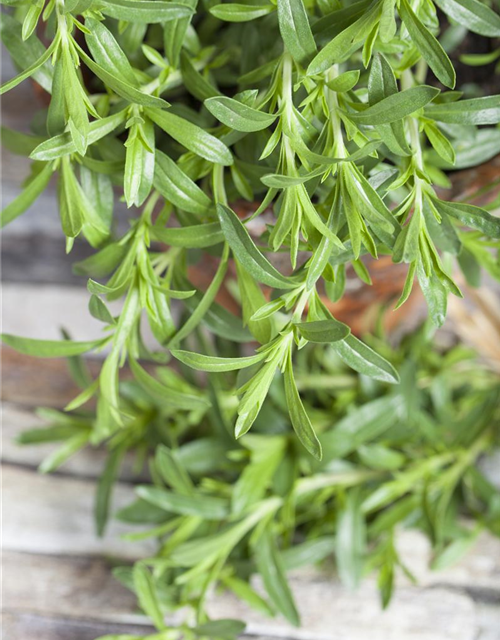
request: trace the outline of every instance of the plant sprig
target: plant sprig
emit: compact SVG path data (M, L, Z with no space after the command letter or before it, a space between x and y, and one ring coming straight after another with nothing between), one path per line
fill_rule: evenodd
M172 452L194 426L219 421L217 436L225 444L243 438L238 455L251 459L235 485L210 482L195 489L187 470L173 462L186 485L164 478L174 495L143 490L179 517L176 541L154 563L154 575L142 564L132 579L141 604L165 636L171 637L160 621L155 584L174 572L179 584L190 583L197 594L198 626L181 631L188 636L232 637L242 629L227 621L207 632L203 604L209 585L218 580L265 608L247 584L227 570L226 562L247 534L273 607L295 624L299 618L286 583L280 543L290 504L317 484L319 513L333 494L327 478L295 474L271 497L238 483L263 473L257 429L267 408L276 402L304 449L299 462L308 471L335 460L326 452L315 404L304 401L296 362L309 351L330 353L374 384L398 384L401 375L386 357L362 341L332 315L331 304L343 298L348 268L370 285L369 261L387 255L409 267L397 308L406 302L417 279L436 327L445 321L448 295L461 296L455 264L469 283L477 286L482 269L499 280L500 220L493 210L447 200L441 189L449 185L445 170L476 165L500 152L500 96L469 97L456 88L456 72L441 38L436 6L454 22L486 38L500 37L499 14L479 0L361 0L355 3L293 0L211 4L157 0L19 0L2 17L1 37L21 73L1 86L2 94L30 77L50 95L50 105L34 125L33 136L4 130L4 144L34 162L23 192L2 211L2 227L25 213L56 175L60 218L68 252L82 236L96 251L74 269L88 280L90 314L104 324L104 338L92 342L46 341L4 335L4 343L32 356L76 358L93 350L107 350L99 377L80 376L81 391L67 408L76 411L97 396L96 419L70 422L75 431L43 469L49 471L85 444L107 442L112 452L98 503L99 531L103 529L109 502L108 488L126 448L147 452L160 440L162 420L175 425L168 444ZM335 489L339 571L355 584L360 576L373 513L407 492L432 470L447 470L443 477L458 478L474 461L454 448L450 455L431 456L428 466L408 463L406 480L395 480L368 494L366 482L377 481L379 468L366 472ZM390 535L379 544L372 563L384 567L380 577L384 603L389 601L397 555ZM275 470L286 458L284 439L270 428L275 444L266 439L265 466ZM116 230L114 200L119 193L130 212L130 228L120 237ZM383 444L359 456L378 459L385 471L406 453L386 450ZM197 510L204 498L217 515L220 530L212 531ZM227 310L218 300L226 285L242 308L240 316ZM429 501L442 494L441 515L455 487L451 479L447 490L433 486ZM138 399L120 381L120 370L128 362ZM207 268L208 284L198 287L192 267ZM240 519L227 522L225 501L236 505ZM157 344L146 347L145 320ZM114 316L106 304L120 299L121 311ZM307 522L313 506L306 504L298 517ZM209 373L204 387L193 370ZM162 365L180 361L181 373ZM357 544L344 553L342 546L348 538ZM51 427L63 440L63 423ZM180 508L179 495L193 495ZM478 451L489 442L479 438Z

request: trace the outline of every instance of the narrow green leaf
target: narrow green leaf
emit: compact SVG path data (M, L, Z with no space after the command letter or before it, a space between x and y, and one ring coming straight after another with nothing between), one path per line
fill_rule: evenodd
M346 505L339 515L337 527L336 544L336 556L338 572L342 582L351 588L355 588L360 582L363 572L366 551L366 533L364 519L360 504L359 495L356 491L350 491L347 496Z
M359 124L379 125L388 124L401 119L422 108L434 99L439 93L439 89L425 85L423 86L415 87L390 95L363 111L354 114L350 114L350 118L355 122Z
M97 64L98 64L109 72L119 77L124 81L133 87L137 88L138 84L132 68L127 57L118 44L112 33L107 29L103 23L91 18L85 18L85 24L91 33L85 35L85 39L91 54Z
M486 210L480 207L464 203L452 202L446 202L433 197L432 202L440 214L445 216L448 215L458 220L463 224L478 230L492 238L500 239L500 218L492 215Z
M214 6L209 9L210 13L215 17L226 22L247 22L264 16L276 10L273 4L252 5L248 5L236 3L228 3L226 4L219 4Z
M496 124L500 122L500 95L462 100L455 102L429 105L425 110L425 115L433 119L441 122L453 124L476 125L481 125Z
M188 54L184 51L182 51L180 56L182 79L187 90L196 98L201 101L205 101L205 100L219 95L220 92L195 68Z
M47 140L38 145L29 156L34 160L47 161L54 160L77 151L75 145L69 133L63 133ZM105 118L90 123L87 138L87 143L89 146L100 140L116 129L121 124L125 121L126 111L123 110Z
M72 456L88 444L91 432L87 431L82 433L78 433L70 438L59 448L43 460L39 467L39 471L42 473L50 473L54 471L58 468Z
M312 58L317 50L316 44L312 34L308 16L302 0L277 0L278 19L281 36L286 49L296 61L303 64Z
M165 199L181 209L199 215L204 215L212 204L210 199L179 167L173 160L159 150L156 150L155 174L154 181L155 188L165 197Z
M199 494L195 495L183 495L172 492L162 488L143 485L136 488L137 495L144 500L170 513L187 516L195 516L203 518L205 520L217 520L224 519L229 513L229 505L226 499Z
M350 335L342 341L332 343L332 347L337 354L348 366L362 374L381 381L395 384L399 382L399 375L390 363L353 335Z
M151 24L154 23L161 23L181 18L190 17L193 13L193 9L185 5L172 2L166 2L162 0L102 0L101 12L105 14L117 19L132 22Z
M130 358L130 367L135 378L142 388L149 393L165 402L165 403L184 410L195 410L205 408L209 405L208 401L200 396L181 392L158 381L143 369L134 358Z
M303 337L310 342L317 343L330 343L345 339L350 333L350 328L345 324L334 319L322 320L309 322L297 323L294 325Z
M102 80L105 85L113 90L120 96L129 101L146 107L162 109L171 105L161 98L144 93L126 81L122 79L120 75L116 75L116 72L111 72L104 68L89 57L82 48L77 45L79 55L87 67L98 77ZM141 4L147 3L149 0L143 0ZM157 4L162 0L158 0L152 4Z
M182 350L172 350L171 352L174 357L191 368L201 371L214 372L224 372L238 370L251 366L261 361L266 357L263 353L252 356L235 358L230 358L210 356Z
M1 95L15 87L23 81L31 76L45 64L49 59L58 43L58 39L55 38L41 56L22 72L10 80L0 86L0 95ZM3 13L2 18L3 20Z
M260 537L255 549L256 562L267 592L272 603L281 614L294 626L299 626L300 622L300 618L288 583L286 577L282 559L272 535L267 528Z
M225 144L215 137L196 125L174 114L163 111L159 109L148 109L148 113L152 120L169 135L182 145L197 155L213 163L221 164L227 166L233 164L233 159L231 153Z
M221 638L224 640L230 640L239 636L244 632L246 625L244 622L238 620L228 619L221 619L217 620L212 620L194 628L193 631L197 636L201 636L213 638Z
M223 233L229 245L242 266L258 281L278 289L288 289L297 286L290 279L285 277L271 265L271 264L262 254L255 245L244 226L234 212L225 205L217 204L217 212Z
M291 352L289 352L285 369L284 376L285 396L288 409L293 428L300 441L305 448L315 459L322 460L322 448L309 418L302 403L295 381L293 374L293 367L291 357Z
M39 58L44 54L46 48L36 34L32 34L29 39L24 41L22 35L22 26L16 18L6 12L2 12L0 23L0 33L2 41L16 65L20 69L27 69L34 65ZM54 73L54 68L48 59L33 75L33 79L46 91L51 93Z
M167 484L168 484L178 493L184 495L191 495L194 491L194 486L188 473L185 467L181 462L178 451L173 451L164 445L160 445L156 448L155 461L157 469Z
M157 594L154 580L150 572L146 566L140 563L136 563L133 569L133 584L140 606L159 630L164 630L166 627Z
M0 338L4 344L14 349L20 353L41 358L50 358L67 357L86 353L102 346L109 341L109 337L102 339L91 341L80 342L64 340L60 341L42 340L20 337L7 334L1 334Z
M360 75L360 70L353 70L342 73L335 78L327 81L327 86L334 91L338 93L347 92L353 89L356 85L359 79Z
M224 96L216 96L205 100L204 104L209 111L221 122L227 126L237 131L246 132L253 132L268 128L275 120L277 115L265 113L244 104L234 99Z
M29 208L46 188L54 172L54 167L49 163L44 166L42 170L33 177L18 197L17 197L3 209L0 215L0 229L10 223Z
M117 448L111 451L103 471L99 479L95 501L94 514L98 536L102 536L105 530L109 515L112 490L114 484L117 478L120 466L124 453L123 448Z
M500 16L488 6L479 0L436 0L436 3L443 12L468 30L481 35L489 37L500 37Z
M348 59L352 53L353 53L363 45L366 38L372 30L379 19L381 11L381 2L374 2L368 10L364 11L362 15L352 24L339 33L314 57L307 70L307 75L315 75L325 71L334 64L342 62Z
M218 222L187 226L185 227L160 228L154 225L151 230L152 236L157 240L166 244L177 247L192 248L204 248L213 246L224 241L224 235Z
M445 86L453 89L456 81L456 76L454 68L448 56L438 41L423 24L414 12L407 0L401 0L399 6L399 12L404 24L408 31L413 42L436 76Z

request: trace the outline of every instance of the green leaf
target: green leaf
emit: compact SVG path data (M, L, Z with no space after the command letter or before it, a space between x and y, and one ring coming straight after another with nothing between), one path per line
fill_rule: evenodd
M237 275L237 280L240 291L243 321L244 325L248 325L250 331L261 344L267 344L272 338L274 334L274 323L272 319L268 318L253 318L257 312L267 304L266 299L259 284L256 281L239 263L235 258L235 263Z
M142 205L148 196L151 190L155 173L155 158L156 154L154 126L149 118L145 118L140 126L132 126L125 145L126 151L126 157L124 175L124 195L128 207L134 205L138 207Z
M242 634L246 628L246 624L242 621L230 619L220 619L218 620L212 620L196 627L192 629L193 633L199 636L214 638L222 638L223 640L236 638Z
M38 145L29 156L34 160L47 161L54 160L77 151L75 145L69 133L63 133L47 140ZM87 143L89 146L99 141L113 131L124 122L127 111L123 110L105 118L90 123L87 136Z
M17 197L4 208L0 215L0 229L11 222L28 209L45 189L50 181L54 171L52 164L46 164L29 182L18 197Z
M363 46L365 39L372 30L379 19L381 10L381 2L374 2L370 8L363 13L359 19L336 35L314 58L307 69L307 75L315 75L327 70L334 64L342 62L346 60L358 49Z
M154 183L155 187L165 198L165 199L181 209L199 215L204 215L212 204L210 199L179 167L173 160L159 150L156 150L156 158Z
M335 78L327 81L327 86L333 91L338 93L347 92L351 90L355 87L358 82L360 75L360 70L353 70L342 73Z
M235 213L228 206L217 204L217 212L224 235L235 256L250 275L258 281L278 289L288 289L297 286L290 279L285 277L271 265L254 244L247 231Z
M276 10L273 4L249 5L234 3L214 5L209 10L214 17L227 22L247 22L266 15Z
M395 306L395 310L402 306L408 299L411 293L413 286L416 269L417 263L416 261L410 264L405 281L402 293Z
M144 564L136 563L133 569L133 584L140 606L160 631L166 628L156 590L154 580L150 572Z
M342 582L351 588L357 587L362 577L366 551L366 533L364 519L360 503L358 491L348 491L345 507L341 511L338 517L337 531L335 547L338 573Z
M102 536L105 530L109 515L111 496L113 486L117 478L120 466L124 453L123 448L117 448L111 451L103 471L99 479L95 501L94 514L98 536Z
M440 93L438 89L426 85L415 87L390 95L363 111L354 114L350 114L350 118L355 122L359 124L372 125L380 125L392 123L405 117L423 107L433 100Z
M308 16L302 0L277 0L278 19L280 32L286 49L296 61L303 64L313 57L317 50L316 44L312 34Z
M98 77L102 80L104 84L126 100L141 105L145 107L163 109L171 105L161 98L144 93L118 75L117 76L115 71L109 71L97 63L88 56L82 48L77 45L79 55L87 67ZM143 0L141 4L146 4L149 0ZM159 4L161 0L158 0L152 4Z
M265 357L264 353L246 357L232 358L209 356L192 352L180 350L171 350L173 356L184 364L196 370L211 372L224 372L238 370L251 366L262 361Z
M293 367L291 357L291 351L289 351L286 365L284 375L285 396L288 409L293 428L300 441L305 448L315 459L322 460L322 448L309 418L305 410L298 392L293 373Z
M30 77L48 61L56 47L58 40L54 39L50 45L38 59L34 61L31 65L22 72L10 80L0 86L0 95L14 88L24 80ZM3 13L2 18L3 20Z
M455 21L470 31L488 37L500 37L500 16L492 10L489 6L478 0L436 0L436 3L442 11Z
M432 202L440 214L444 216L450 216L458 220L463 224L483 232L487 236L498 239L500 237L500 218L492 215L485 209L465 203L449 202L433 198Z
M359 406L351 408L347 415L335 423L335 428L321 434L320 439L323 449L323 464L328 464L329 460L344 457L365 443L379 438L399 421L401 417L401 408L403 401L400 394L377 398Z
M446 318L447 304L447 297L448 293L446 289L439 279L435 274L427 275L420 259L417 265L417 275L420 287L428 305L431 319L435 326L439 327L442 326Z
M332 343L332 348L337 354L349 367L362 374L377 380L394 384L399 383L399 375L390 363L353 335L349 335L348 337L339 342Z
M333 319L321 320L309 322L295 323L294 325L300 333L300 335L310 342L317 343L330 343L345 339L350 333L350 328L345 324Z
M196 410L206 408L209 404L205 398L196 395L181 392L158 381L143 369L133 357L129 359L131 370L136 380L145 391L160 399L164 403L180 409L189 410Z
M404 24L408 31L413 42L436 76L444 85L453 89L455 85L456 77L454 68L449 58L443 48L438 41L422 23L414 12L407 0L401 0L399 6L399 12Z
M0 134L2 142L2 146L12 153L23 156L29 156L34 149L40 144L46 140L46 137L28 134L10 129L4 126L0 126Z
M24 42L22 35L22 25L12 16L3 11L0 22L0 33L2 41L16 65L20 69L27 69L34 65L41 56L46 52L46 48L37 36L33 34ZM35 81L44 89L50 93L52 88L54 69L48 60L32 75Z
M205 100L204 104L209 111L221 122L227 126L237 131L246 132L253 132L262 130L268 128L275 120L278 115L268 114L246 105L234 99L223 96L216 96Z
M294 626L299 626L300 622L300 618L289 585L287 581L282 559L274 538L267 528L260 537L254 551L259 572L261 575L267 592L272 603L281 614Z
M88 444L90 436L89 430L82 433L78 433L70 438L59 448L43 460L39 467L39 471L42 473L50 473L54 471L58 468L72 456Z
M241 440L243 446L250 450L250 460L245 466L240 476L234 485L232 493L232 512L237 515L244 512L263 498L273 479L279 465L283 460L285 452L286 442L282 436L256 435L248 435Z
M172 2L166 2L162 0L102 0L100 10L105 14L117 19L132 22L151 24L154 23L161 23L191 16L194 12L189 6Z
M156 468L164 480L178 493L184 495L191 495L194 491L194 486L188 473L185 467L181 462L179 455L179 451L173 451L164 445L158 445L156 449L155 458Z
M231 153L225 144L215 137L196 125L176 115L157 109L148 109L148 114L153 121L169 135L182 145L197 155L213 163L220 164L227 166L233 164L233 159Z
M431 569L437 571L446 569L458 563L474 546L477 542L478 537L482 527L477 527L476 529L468 534L454 540L443 549L433 560L431 564Z
M251 587L249 583L232 575L231 577L223 578L223 584L230 590L242 601L247 603L252 609L271 617L275 614L266 601Z
M85 35L85 39L91 54L97 64L104 68L108 72L117 76L133 87L138 88L138 83L127 57L118 44L112 33L105 27L103 23L91 18L86 18L85 23L91 33Z
M204 248L213 246L224 241L224 235L218 222L187 226L185 227L160 228L154 225L151 230L152 236L157 240L166 244L177 247L192 248Z
M500 122L500 95L462 100L455 102L429 105L425 110L425 116L441 122L453 124L480 125L496 124Z
M424 125L424 130L432 146L435 150L445 161L451 165L455 163L456 154L452 144L440 130L434 122L426 122Z
M162 488L144 485L136 488L137 495L144 500L170 513L187 516L196 516L208 520L218 520L226 518L229 512L229 505L226 499L199 494L195 495L183 495L172 492Z
M179 58L183 44L185 40L187 31L191 21L191 16L187 17L168 21L164 24L164 38L163 38L165 53L171 65L177 68L179 64ZM183 0L182 3L194 10L197 5L197 0Z
M25 355L43 358L50 358L67 357L86 353L102 346L109 341L109 337L102 339L91 341L80 342L64 340L60 341L43 340L19 337L8 334L1 334L0 338L4 344Z
M181 52L181 71L184 84L187 90L196 98L201 101L205 101L205 100L219 95L219 91L195 68L188 54L184 51Z

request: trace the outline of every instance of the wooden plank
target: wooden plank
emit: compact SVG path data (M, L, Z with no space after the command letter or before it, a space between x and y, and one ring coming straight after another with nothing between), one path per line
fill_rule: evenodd
M145 632L145 628L124 624L116 624L87 620L56 618L41 616L36 614L17 612L19 613L7 613L2 616L2 627L6 640L25 640L33 638L37 640L94 640L99 637L110 634L136 634L141 637Z
M38 359L20 354L11 349L5 347L1 349L2 363L2 401L21 405L27 408L34 408L40 406L49 406L55 408L62 408L80 392L69 376L67 362L63 359ZM87 359L91 372L96 376L100 368L101 363Z
M104 538L97 538L94 531L93 514L95 483L91 480L67 477L62 481L58 476L45 476L32 471L9 465L3 465L3 512L4 516L3 543L4 550L54 554L93 555L109 555L117 557L133 559L151 554L154 549L154 543L150 541L131 543L119 538L123 533L130 532L130 527L116 521L112 520ZM118 483L113 494L113 509L118 509L130 503L134 496L132 486Z
M2 404L2 448L1 459L4 463L21 466L29 469L36 470L42 461L60 445L60 443L48 443L37 445L19 445L16 440L22 432L30 429L34 429L46 426L46 422L32 412L14 405ZM60 469L61 474L94 479L99 477L107 457L107 450L102 447L87 447L64 463ZM120 477L122 481L131 482L143 482L149 477L146 468L137 473L134 467L135 457L131 455L125 457L122 466Z
M442 588L426 590L410 586L398 588L390 609L382 613L374 582L367 582L356 592L349 592L329 576L311 572L298 572L290 580L302 617L303 626L299 629L291 627L280 618L268 619L250 610L233 596L224 593L212 598L208 609L213 618L240 617L248 622L247 632L251 635L302 640L364 640L368 637L373 640L475 640L478 628L475 616L475 604L468 596ZM136 611L134 598L119 584L109 577L108 568L102 560L70 557L40 556L32 554L6 552L4 559L5 584L9 585L5 598L4 607L7 612L24 612L45 616L101 620L115 624L147 625L147 619ZM180 619L176 616L169 621L174 623Z

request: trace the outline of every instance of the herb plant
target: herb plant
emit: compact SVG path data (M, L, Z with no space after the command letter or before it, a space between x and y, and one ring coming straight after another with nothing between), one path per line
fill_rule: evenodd
M261 574L274 610L299 623L283 568L298 565L301 555L321 560L336 535L338 570L354 584L369 565L379 569L383 603L388 603L398 558L392 542L393 525L404 519L425 518L424 527L440 551L457 535L448 529L460 493L474 515L480 502L492 508L480 526L489 526L495 514L493 491L472 469L494 436L469 405L493 393L489 384L460 399L450 385L447 406L466 425L452 434L440 431L441 414L426 410L434 395L408 391L420 387L404 363L401 387L397 353L381 353L352 334L328 309L344 295L347 267L370 284L366 256L390 255L395 263L408 264L406 281L396 306L406 303L416 279L428 304L430 320L439 328L445 320L448 295L462 296L454 275L455 262L469 284L477 285L482 269L499 280L500 221L488 209L446 199L447 170L477 165L500 151L500 95L465 98L455 87L455 69L442 43L437 7L451 22L485 38L500 38L500 15L481 0L317 0L247 0L243 3L148 0L6 0L13 9L2 15L1 38L21 72L1 87L2 94L31 76L51 97L29 134L3 129L3 142L10 150L32 157L32 172L21 194L2 211L2 226L22 215L57 175L59 210L67 251L83 236L96 253L75 265L76 272L88 278L89 312L104 324L103 338L89 342L33 340L4 334L4 343L28 355L69 358L81 391L55 423L38 437L64 441L44 467L48 472L84 446L105 443L111 452L95 505L99 531L105 527L112 481L128 448L153 456L151 471L155 486L138 488L139 500L128 516L157 524L151 534L164 540L158 557L121 576L138 591L140 604L164 635L163 610L167 605L193 604L198 626L178 633L228 638L242 630L235 622L207 622L204 604L208 588L218 581L264 610L271 606L254 593L246 579L256 568ZM386 395L376 400L380 421L367 438L355 436L364 419L349 414L335 426L347 403L374 399L374 390ZM340 363L359 374L342 393L325 385ZM129 229L119 238L113 216L115 196L123 197L131 214ZM92 350L106 353L99 377L92 380L79 358ZM218 262L204 291L191 282L192 267ZM241 318L219 304L217 295L227 283L241 307ZM150 350L141 336L146 320L158 346ZM127 362L136 382L120 382L120 370ZM315 367L317 390L302 386ZM122 300L121 312L114 316L105 302ZM96 396L96 416L81 408ZM374 406L359 408L373 418Z

